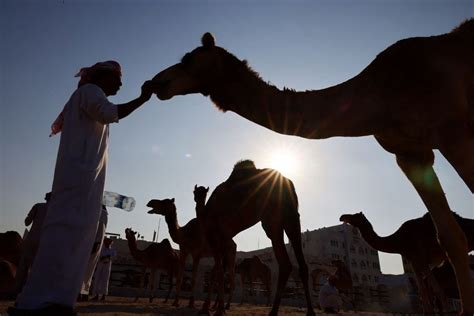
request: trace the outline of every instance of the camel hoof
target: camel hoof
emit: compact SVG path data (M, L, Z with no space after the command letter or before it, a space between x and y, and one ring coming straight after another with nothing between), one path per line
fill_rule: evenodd
M313 311L315 310L309 309L308 308L306 315L309 316L314 316L317 314Z
M137 296L134 300L135 304L139 299Z
M179 307L179 304L176 300L172 305L172 306L177 307Z
M149 303L152 303L154 298L155 297L150 297L149 299Z
M228 302L225 306L225 310L229 310L230 309L230 305Z

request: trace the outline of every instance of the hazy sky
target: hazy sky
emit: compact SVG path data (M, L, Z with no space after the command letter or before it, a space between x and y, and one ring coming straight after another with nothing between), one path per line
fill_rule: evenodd
M104 60L115 59L123 65L123 85L117 96L109 98L112 102L122 103L138 96L141 84L165 68L177 62L186 53L199 45L202 34L210 30L216 38L216 43L248 62L266 80L280 88L289 87L297 90L320 89L342 82L357 74L373 60L378 53L396 41L407 37L435 35L448 32L466 18L474 16L474 1L249 1L173 1L75 1L65 0L43 1L0 0L1 47L0 54L1 75L0 158L0 231L13 230L24 232L23 220L33 204L40 201L51 188L59 137L48 138L50 125L78 84L74 75L80 68ZM302 230L337 225L341 213L363 211L381 236L391 234L406 220L421 216L427 211L414 189L396 165L394 156L381 149L372 137L308 140L274 133L232 113L221 114L209 99L200 95L178 97L164 102L154 98L120 123L111 125L108 169L106 189L135 197L137 205L132 214L110 208L108 231L124 235L125 227L132 227L150 240L160 217L147 214L145 205L149 199L175 197L178 210L178 220L182 226L195 215L192 191L195 184L209 186L211 191L229 175L235 162L241 159L253 159L259 168L271 167L277 151L290 152L293 157L292 168L287 174L294 182L300 203ZM466 217L474 218L474 197L444 158L437 151L435 166L452 209ZM269 246L270 242L258 224L235 237L239 251ZM380 254L381 268L384 273L402 273L400 256ZM162 219L159 238L169 238L166 224Z

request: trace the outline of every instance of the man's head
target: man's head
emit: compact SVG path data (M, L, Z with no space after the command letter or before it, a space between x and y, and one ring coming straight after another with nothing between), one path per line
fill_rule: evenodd
M91 83L95 84L101 88L107 96L114 95L118 92L122 84L121 79L121 67L119 63L115 61L111 60L109 61L99 62L90 67L86 67L81 69L75 77L81 77L79 83L79 87L87 83Z
M104 245L106 248L110 248L113 242L113 240L109 238L105 237L104 240Z

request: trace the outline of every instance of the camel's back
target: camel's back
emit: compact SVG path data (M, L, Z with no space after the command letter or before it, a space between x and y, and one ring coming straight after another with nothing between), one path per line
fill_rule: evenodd
M210 196L206 205L206 221L209 222L219 223L222 230L227 229L231 236L253 225L262 220L268 219L284 221L287 216L299 217L298 210L298 201L295 189L293 183L275 170L271 169L246 169L241 172L233 172L229 178L215 189ZM217 227L217 223L213 226Z

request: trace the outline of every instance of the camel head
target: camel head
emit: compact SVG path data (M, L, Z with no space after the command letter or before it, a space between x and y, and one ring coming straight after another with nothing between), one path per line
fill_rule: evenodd
M362 212L358 212L360 213L348 214L344 214L340 216L340 221L351 225L358 228L371 226L371 224L370 223Z
M136 241L136 236L137 232L132 230L131 228L126 228L125 231L125 235L127 240L130 241Z
M148 213L149 214L156 214L165 216L170 215L174 213L175 215L176 211L175 200L176 199L173 198L169 199L162 199L164 200L154 199L149 201L146 206L152 208Z
M196 203L200 202L204 203L206 199L208 191L209 191L209 187L206 188L202 186L199 186L195 185L193 193L194 195L194 200Z
M162 71L153 78L153 82L157 84L159 88L155 92L160 100L167 100L177 95L184 95L194 93L201 93L207 96L209 94L208 90L210 81L215 80L220 68L220 54L225 51L222 48L215 46L215 41L212 33L205 33L201 38L202 45L190 52L185 54L180 62Z

